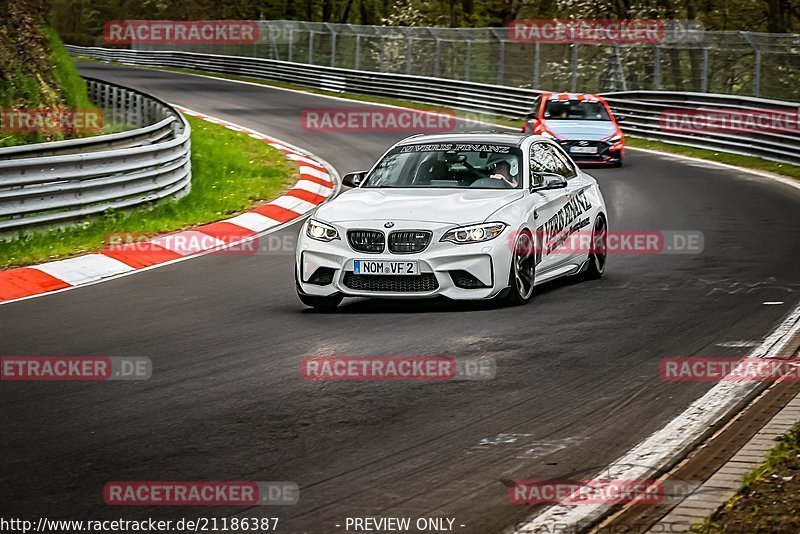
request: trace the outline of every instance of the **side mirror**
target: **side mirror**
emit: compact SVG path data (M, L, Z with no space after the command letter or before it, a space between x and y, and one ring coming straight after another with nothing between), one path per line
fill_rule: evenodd
M539 174L541 185L531 187L531 192L546 190L562 189L567 187L567 179L560 175L553 173L532 173L531 179L533 180L534 175Z
M345 174L342 180L343 185L351 187L359 187L362 182L366 176L366 171L358 171Z

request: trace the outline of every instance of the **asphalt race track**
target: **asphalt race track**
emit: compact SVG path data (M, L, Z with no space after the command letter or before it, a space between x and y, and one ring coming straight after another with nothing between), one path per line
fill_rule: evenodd
M531 515L534 509L509 503L504 479L577 479L590 477L673 418L712 385L662 382L658 360L668 356L741 354L749 349L719 346L732 341L759 342L797 305L800 292L800 190L744 173L629 150L625 168L594 171L608 202L612 230L700 230L705 235L705 251L697 255L624 255L610 257L605 278L595 282L561 282L541 287L530 305L514 309L433 301L410 302L346 300L335 315L308 311L295 296L291 253L255 256L214 254L71 291L0 306L2 354L22 356L148 356L154 364L152 379L142 382L67 383L7 382L0 384L0 516L29 518L98 519L111 518L280 517L279 533L342 533L345 517L454 516L457 533L498 533ZM168 101L271 134L313 151L343 173L368 167L401 133L323 133L300 128L301 109L361 106L313 95L181 74L79 62L81 73L143 90ZM101 493L105 482L121 480L214 480L295 481L302 487L299 505L243 509L105 506ZM497 378L481 382L310 382L299 376L302 357L319 355L492 355L497 361Z

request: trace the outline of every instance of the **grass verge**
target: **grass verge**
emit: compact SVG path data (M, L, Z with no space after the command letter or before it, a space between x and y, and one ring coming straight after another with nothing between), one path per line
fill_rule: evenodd
M754 533L758 532L791 533L800 532L800 516L797 512L800 508L800 423L797 423L789 432L780 438L777 445L770 451L764 463L744 476L742 488L727 504L701 524L693 526L692 531L699 534L716 534L728 532Z
M633 148L640 148L686 156L713 161L744 168L769 172L794 178L800 180L800 166L796 166L774 162L754 157L730 154L711 150L691 148L668 143L626 136L626 145ZM351 93L332 92L283 82L255 78L170 67L160 67L154 69L193 74L197 74L224 79L243 81L268 86L296 90L314 94L337 97L355 101L384 104L415 109L450 113L454 111L448 107L425 104L400 99ZM455 110L457 116L468 120L485 122L500 126L518 129L521 125L520 119L510 119L506 117ZM96 61L90 58L83 57L79 59ZM479 124L475 129L481 129Z
M57 33L51 28L43 26L36 26L37 35L32 35L24 53L34 53L43 65L21 64L25 59L24 55L19 57L12 76L4 83L0 85L0 107L7 109L41 108L83 110L98 110L88 97L86 83L79 74ZM59 140L77 137L89 136L114 132L114 125L105 125L97 131L40 131L4 131L0 136L0 147ZM47 72L40 72L46 66Z
M297 168L279 152L262 141L194 117L187 117L192 127L191 141L192 149L191 161L193 174L191 193L175 202L163 201L129 211L112 212L84 221L81 225L46 231L21 234L13 239L0 241L0 269L45 262L102 249L108 233L134 232L154 235L184 229L230 217L277 196L296 180Z

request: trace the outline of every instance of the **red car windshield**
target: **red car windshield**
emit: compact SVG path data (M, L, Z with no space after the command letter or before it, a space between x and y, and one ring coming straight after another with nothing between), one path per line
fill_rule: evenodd
M551 100L546 103L544 118L548 120L580 120L611 121L610 117L605 107L600 102L594 101L568 100Z

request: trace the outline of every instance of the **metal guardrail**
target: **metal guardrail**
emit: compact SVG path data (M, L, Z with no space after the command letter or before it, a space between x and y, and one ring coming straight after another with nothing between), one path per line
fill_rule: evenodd
M133 65L185 68L209 72L281 81L330 91L349 92L404 99L469 111L520 119L530 108L534 99L541 91L447 79L354 70L248 57L230 56L173 51L151 51L68 46L69 53L111 62L115 61ZM626 119L622 126L624 131L635 136L680 145L758 157L778 162L800 165L800 136L765 132L688 134L671 132L661 128L659 122L661 112L670 108L733 108L739 110L798 110L798 104L751 97L697 93L646 91L632 91L605 94L615 114Z
M105 81L86 79L90 99L103 111L106 124L127 125L133 128L119 133L68 140L0 148L0 233L8 233L37 226L60 224L103 212L109 209L122 209L169 197L178 198L188 193L191 187L190 150L190 126L181 114L167 104L149 95Z

